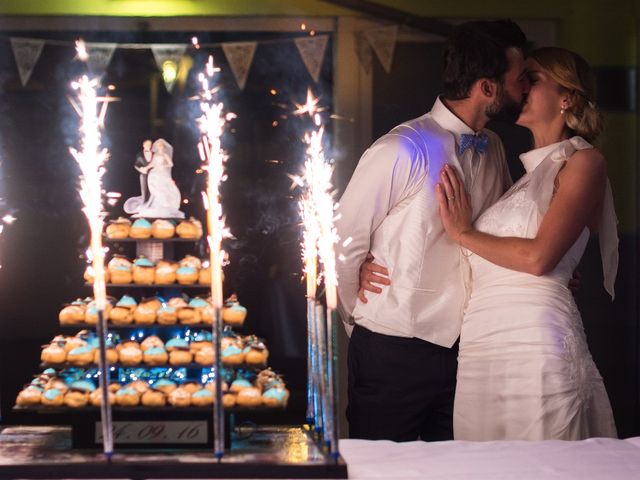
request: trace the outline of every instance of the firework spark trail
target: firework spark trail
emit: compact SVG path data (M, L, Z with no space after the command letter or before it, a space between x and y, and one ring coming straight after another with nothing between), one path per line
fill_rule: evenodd
M111 99L107 97L98 97L99 78L90 79L85 74L71 84L72 89L77 92L76 100L71 99L71 103L80 117L80 150L70 147L70 152L81 169L79 193L84 206L82 210L88 221L91 235L90 252L94 273L93 291L98 318L96 327L99 343L100 385L102 394L101 403L101 415L103 446L104 452L109 460L113 453L113 434L109 396L109 368L106 356L107 330L105 312L106 305L105 252L102 243L102 235L104 220L102 178L105 172L105 163L109 157L107 148L101 148L101 136L100 131L104 124L107 107ZM84 42L78 41L77 46L78 57L84 61L88 59Z
M205 207L207 214L208 240L212 280L211 285L211 298L215 313L215 320L212 326L215 354L215 381L216 389L214 407L214 455L220 459L224 454L224 412L222 403L221 352L222 319L221 314L223 303L222 267L225 253L222 249L222 240L230 235L225 225L221 201L220 186L227 179L223 168L228 157L220 145L226 122L236 117L231 113L224 114L224 104L215 99L218 89L210 86L215 74L220 70L214 64L212 55L206 65L205 72L200 74L199 79L202 87L199 99L202 115L197 121L201 134L198 148L204 171L207 175L207 185L203 197Z

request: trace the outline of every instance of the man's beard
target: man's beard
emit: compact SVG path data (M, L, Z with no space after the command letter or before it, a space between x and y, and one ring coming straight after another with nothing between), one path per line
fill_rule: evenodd
M486 110L486 114L489 119L510 123L515 123L521 113L523 106L523 102L516 102L507 96L502 85L499 85L495 101Z

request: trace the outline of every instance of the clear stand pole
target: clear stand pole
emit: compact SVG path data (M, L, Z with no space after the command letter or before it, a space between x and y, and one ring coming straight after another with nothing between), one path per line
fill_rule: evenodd
M333 458L337 459L339 455L339 428L337 411L338 401L337 393L338 389L337 362L338 353L337 348L337 313L335 309L327 308L327 376L328 390L326 394L328 398L329 412L327 416L331 416L331 424L326 429L326 434L330 444L330 452Z
M314 336L315 338L314 331L315 327L314 323L314 300L311 298L307 298L307 402L306 421L309 426L315 425L316 411L315 405L316 401L315 397L316 395L315 370L314 351L315 347Z
M221 307L214 307L215 315L212 330L212 337L215 356L215 397L213 417L214 425L214 456L220 460L224 454L224 407L222 399L223 395L222 388L222 373L221 350L222 322Z
M112 415L111 405L109 401L109 395L110 373L106 353L107 347L106 343L107 329L104 309L97 309L97 321L96 328L99 341L99 384L101 391L101 404L100 408L101 414L101 422L103 445L103 450L109 462L113 454L113 438Z
M322 411L320 416L322 423L320 431L323 440L326 444L328 432L331 430L331 417L329 401L327 394L328 390L327 365L326 325L324 307L320 304L316 304L315 308L318 331L319 367L319 371L321 406Z

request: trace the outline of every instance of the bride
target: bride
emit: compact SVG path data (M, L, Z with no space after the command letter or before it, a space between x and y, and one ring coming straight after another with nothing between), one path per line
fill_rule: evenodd
M472 291L464 315L461 334L454 414L454 438L464 440L522 439L534 440L551 439L574 440L597 436L616 437L616 431L608 398L602 379L590 355L580 317L567 284L584 251L590 233L599 232L605 285L612 298L618 260L616 222L611 191L602 154L590 144L601 131L602 118L594 105L594 87L593 76L586 62L575 53L559 48L542 48L533 52L527 62L531 90L517 123L531 129L536 148L520 157L527 172L498 202L488 209L471 225L471 208L462 182L451 168L444 167L437 192L443 224L449 237L461 246L470 263L472 275Z
M616 437L616 430L608 397L601 377L589 352L580 316L568 287L569 281L584 252L590 233L599 233L605 287L613 299L618 260L616 218L603 155L588 142L595 140L602 128L602 117L593 104L595 88L592 72L583 58L567 50L551 47L534 50L527 61L530 91L517 123L531 129L536 147L520 157L527 173L471 225L471 208L463 182L452 168L445 165L436 188L442 221L448 236L460 245L471 269L472 286L461 329L454 413L454 438L458 440L490 440L509 439L532 440L555 439L574 440L597 436ZM386 269L369 257L361 267L361 291L381 292L371 282L387 284Z
M124 205L124 211L134 217L149 218L184 218L184 213L179 210L181 199L180 192L172 178L171 172L173 165L173 147L163 139L157 139L151 146L149 140L143 143L144 157L148 159L148 165L137 165L136 169L141 173L141 177L146 176L146 188L144 188L144 181L140 181L143 186L142 196L129 198ZM148 199L145 191L148 190Z

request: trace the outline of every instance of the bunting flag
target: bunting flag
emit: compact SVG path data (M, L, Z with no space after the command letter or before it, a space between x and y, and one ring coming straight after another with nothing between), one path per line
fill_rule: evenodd
M313 80L317 83L322 65L326 49L328 39L328 35L317 35L319 36L307 37L303 37L294 39L295 44L307 69Z
M372 65L372 50L370 45L363 32L354 32L355 40L355 52L360 64L364 70L367 74L367 75L371 73Z
M160 44L152 44L151 48L154 58L159 69L163 72L163 66L165 62L169 61L173 62L177 71L180 60L186 51L187 45L173 45L169 46ZM176 79L176 75L172 78L163 75L165 86L168 92L171 93Z
M222 48L227 59L238 86L242 91L244 89L254 56L257 45L257 42L239 42L235 43L223 43Z
M365 36L383 67L388 74L390 72L399 28L398 25L393 25L367 30L364 31Z
M95 76L102 78L106 72L116 48L117 48L117 43L87 43L86 47L88 55L88 65L91 73Z
M21 81L23 87L26 85L41 54L45 41L40 39L24 38L16 38L12 37L10 40L15 59Z

